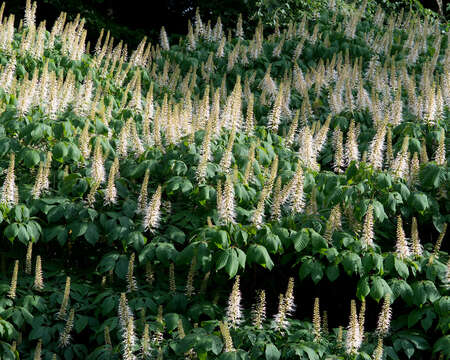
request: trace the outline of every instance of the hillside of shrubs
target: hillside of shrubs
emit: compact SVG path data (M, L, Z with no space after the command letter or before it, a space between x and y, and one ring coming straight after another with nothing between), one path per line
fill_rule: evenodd
M253 29L243 29L244 19L240 17L235 28L225 29L220 19L202 19L199 10L181 40L175 43L162 27L158 44L143 39L136 50L102 30L96 42L88 43L84 20L79 16L68 22L65 12L52 24L35 22L37 5L27 0L23 19L8 14L7 3L0 11L0 360L213 359L227 360L330 359L361 360L450 359L450 260L448 251L450 212L450 33L439 19L407 12L385 13L381 7L368 13L366 0L339 7L333 0L317 14L269 30L261 23Z

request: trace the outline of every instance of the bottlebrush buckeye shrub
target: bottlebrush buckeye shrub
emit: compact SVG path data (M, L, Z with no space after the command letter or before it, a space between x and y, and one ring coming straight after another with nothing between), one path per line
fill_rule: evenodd
M88 46L83 21L79 16L70 22L64 13L51 25L35 22L37 7L28 0L21 23L0 8L0 140L1 192L0 355L2 359L216 359L362 359L449 358L449 261L446 233L450 218L448 149L449 145L450 58L449 35L438 22L409 13L365 15L366 2L345 11L332 6L313 21L306 17L270 32L260 24L254 29L228 29L196 16L180 44L170 43L170 35L162 28L159 44L143 40L135 51L103 31L95 44Z

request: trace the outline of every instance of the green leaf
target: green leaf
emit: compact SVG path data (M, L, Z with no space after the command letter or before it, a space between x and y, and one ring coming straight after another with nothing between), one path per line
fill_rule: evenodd
M180 176L175 176L166 182L166 190L168 194L172 193L178 189L179 189L181 184L182 184L183 180Z
M399 358L395 350L390 346L386 346L385 349L384 349L389 359L398 360L399 360Z
M277 347L271 343L267 343L269 344L266 344L265 355L266 360L279 360L281 356L281 354Z
M84 222L74 222L68 225L70 230L71 228L72 232L71 236L76 238L77 237L83 236L86 232L88 228L88 224Z
M183 231L182 231L178 228L172 225L170 225L167 227L166 234L171 240L181 244L184 243L185 239L185 235Z
M310 275L311 273L311 278L316 285L322 278L323 276L323 265L319 262L316 261L311 264L311 270Z
M234 351L230 352L226 352L221 354L219 358L219 360L239 360L240 358L239 353L238 355L237 351Z
M350 275L353 273L360 273L362 268L361 258L360 258L358 254L352 252L348 252L344 257L342 261L343 266L345 271Z
M245 269L246 258L246 254L240 249L239 248L235 248L232 250L236 251L238 260L239 263L242 268Z
M379 201L375 200L374 199L373 204L374 214L376 219L380 222L382 222L386 219L388 218L386 214L383 206Z
M415 349L412 343L409 341L405 339L402 339L401 341L401 345L403 349L404 350L406 355L407 355L408 359L414 354L415 350Z
M99 238L98 226L93 223L89 223L87 227L86 231L84 235L86 239L91 245L95 245Z
M441 186L441 182L445 179L445 168L432 163L427 163L421 170L419 175L421 182L422 186L427 189L437 189Z
M30 212L28 208L26 206L22 205L16 205L14 208L14 218L16 222L23 222L28 220L30 216Z
M372 283L371 287L370 292L371 297L377 301L377 302L382 298L388 293L391 293L391 290L389 286L385 280L380 277L376 276L372 278Z
M191 191L193 188L193 184L187 179L183 179L181 186L181 190L183 193L187 193Z
M82 315L77 315L74 324L74 328L77 334L83 331L86 327L88 325L89 317Z
M392 185L392 178L389 174L383 173L379 173L376 178L377 184L377 186L381 189L386 188L390 188Z
M410 328L414 326L422 317L424 313L422 309L415 309L409 313L408 318L408 328Z
M440 315L441 316L445 316L450 313L450 296L442 296L438 301L434 302L434 306L436 313Z
M299 276L301 280L305 278L311 273L312 267L312 261L311 259L307 259L307 260L303 262L299 270Z
M428 199L426 194L418 192L413 192L415 193L412 193L409 199L409 204L416 210L421 213L428 209L429 205Z
M436 317L436 315L432 309L428 308L425 312L425 317L422 319L421 324L423 328L425 331L426 332L431 328L433 321Z
M310 234L311 238L312 247L315 252L320 252L321 249L328 248L328 245L325 239L318 233L313 229L309 229Z
M239 264L237 255L234 249L230 249L230 255L227 260L227 265L226 263L225 269L228 274L230 278L233 278L236 274L238 270Z
M48 211L47 218L50 223L55 223L63 217L65 211L64 206L60 205L61 206L57 206L53 207L49 212Z
M32 241L35 241L39 239L40 235L41 235L42 229L38 223L34 221L29 221L29 222L25 224L27 231Z
M269 255L266 248L264 246L257 244L251 244L247 252L247 260L250 265L254 262L261 265L262 266L267 268L270 270L273 268L274 264Z
M8 138L1 138L0 141L0 156L2 156L2 157L9 151L11 144L11 140Z
M334 264L327 267L326 274L328 278L331 282L334 282L339 276L339 269L338 265Z
M159 243L156 249L156 256L159 260L165 264L167 264L171 261L176 259L177 253L176 249L175 249L173 244L169 243Z
M424 290L426 293L428 300L433 303L434 302L439 299L441 295L440 294L435 285L432 281L428 280L425 280L423 283Z
M419 281L412 283L411 287L414 294L413 299L414 303L418 305L421 305L425 303L427 298L427 293L424 286L423 282Z
M98 269L100 273L104 273L114 269L116 261L117 261L119 257L119 253L109 253L102 258L98 266Z
M272 252L272 253L276 253L282 246L280 238L275 234L271 233L270 233L266 235L264 239L264 244L268 250Z
M220 231L214 231L213 234L213 238L214 242L218 248L223 249L224 249L228 248L229 244L228 238L228 234L227 232L223 230L218 230Z
M301 231L296 233L292 238L295 250L298 252L302 251L308 244L310 240L310 237L306 228L303 228Z
M53 156L56 160L61 161L62 161L65 156L67 156L68 152L68 149L65 143L61 142L60 142L54 146L53 149Z
M395 267L395 257L394 253L389 253L384 260L383 266L386 272L390 273L393 272L393 271Z
M225 250L221 251L217 259L216 264L216 269L217 271L223 268L227 263L230 256L230 253L228 248L227 250Z
M409 272L408 267L403 260L399 259L400 258L395 257L394 264L396 270L400 277L405 278L405 279L409 276Z
M128 272L128 268L129 260L127 256L125 255L120 255L115 265L114 272L117 276L120 279L125 280L126 276L126 275Z
M73 162L77 162L80 160L81 156L81 152L77 146L75 144L71 143L67 145L67 154L65 155L65 159L75 161Z
M19 227L18 224L14 223L12 223L6 227L4 231L4 235L11 241L17 236L19 231Z
M446 357L450 356L450 335L445 335L436 341L436 342L433 346L433 353L441 353Z
M21 224L19 224L19 227L17 235L18 239L23 243L26 244L29 242L30 238L30 237L26 228L25 225Z
M24 163L26 167L31 168L40 163L40 156L38 152L34 150L27 150L24 155Z
M107 296L103 301L101 308L102 313L104 316L110 314L113 309L115 309L116 305L116 303L113 296Z
M423 337L415 334L409 333L407 336L408 340L414 344L417 349L422 350L426 350L430 349L430 346L427 340Z
M147 241L147 238L139 231L134 231L129 234L127 238L127 242L128 244L132 244L135 250L141 252Z
M169 313L164 315L164 321L168 330L171 331L177 328L179 319L180 319L179 315L175 313Z
M413 294L412 288L411 287L405 280L393 279L390 283L390 287L394 295L394 299L400 296L402 297L402 299L409 303L411 301Z
M358 281L357 288L357 292L356 294L359 299L362 300L370 293L370 289L367 276L366 278L362 278Z
M295 351L296 354L302 356L304 352L307 354L309 360L318 360L320 359L318 354L311 348L304 345L299 345L301 346L296 346Z

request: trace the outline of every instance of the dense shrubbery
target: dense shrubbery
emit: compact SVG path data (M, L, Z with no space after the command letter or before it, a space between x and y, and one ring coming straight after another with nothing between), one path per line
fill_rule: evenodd
M160 27L164 25L174 43L185 33L189 18L192 22L195 15L195 9L199 8L203 18L214 19L220 16L225 27L234 27L240 14L242 14L244 27L250 36L253 27L260 21L268 28L273 29L275 22L282 26L287 25L289 21L296 21L305 15L311 19L328 7L328 1L321 0L177 0L152 2L152 12L140 11L143 2L136 0L120 1L110 0L43 0L39 5L38 19L42 19L51 24L58 16L60 12L67 12L68 21L73 21L78 13L86 20L85 27L88 31L88 40L95 43L96 37L102 28L109 30L114 38L122 40L134 49L145 35L153 42L157 42ZM409 10L419 15L438 17L438 1L400 0L369 0L366 9L366 16L370 16L375 13L377 6L381 6L387 13ZM8 11L21 18L25 4L23 0L8 0ZM337 5L343 9L353 9L359 6L361 0L349 2L345 0L337 0ZM443 3L443 14L445 9Z
M241 25L227 35L220 24L206 25L199 16L179 45L170 44L163 28L160 45L143 42L132 52L103 33L89 53L85 47L84 21L79 18L67 23L62 15L48 32L43 24L35 25L35 7L28 3L22 25L15 29L13 17L2 18L0 32L0 165L3 170L1 197L0 355L2 359L133 359L137 358L260 359L357 359L449 358L449 254L441 249L450 215L448 151L449 147L450 49L442 24L410 14L386 15L381 9L366 18L364 6L348 11L329 5L316 20L301 19L267 35L259 25L251 39L245 39Z

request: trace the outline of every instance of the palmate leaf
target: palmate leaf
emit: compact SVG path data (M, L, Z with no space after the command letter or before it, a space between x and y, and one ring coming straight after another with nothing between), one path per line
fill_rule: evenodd
M26 167L31 168L39 164L40 160L40 153L34 150L27 150L24 155L23 157L24 163Z
M126 327L118 302L125 299L136 335L134 354L139 357L145 327L154 340L149 358L175 359L196 356L200 359L280 359L297 357L312 360L348 357L342 344L337 345L338 324L346 324L348 314L349 298L366 299L369 312L374 310L367 297L380 302L390 293L393 309L391 332L385 342L384 356L390 359L427 358L430 348L447 356L448 306L446 241L436 256L429 258L439 233L450 220L447 188L449 177L448 163L436 165L441 133L447 122L446 83L441 79L449 46L441 27L409 14L399 17L397 11L374 16L375 2L369 1L362 18L356 5L338 1L333 10L325 0L308 4L319 13L299 12L292 2L271 8L272 24L277 14L280 28L274 33L260 13L265 34L253 34L244 13L245 37L237 40L234 28L221 34L208 19L192 21L195 49L188 48L186 36L177 44L171 36L169 50L147 43L138 51L117 46L117 40L101 40L95 50L78 57L74 49L85 50L83 21L79 19L51 32L30 29L30 13L10 42L7 14L0 28L4 51L0 51L0 173L2 184L11 180L11 154L15 152L14 181L18 189L18 205L0 204L0 223L5 241L0 243L0 338L17 341L21 332L20 352L33 357L38 340L42 339L42 358L93 359L118 359L123 357ZM417 218L419 237L424 247L423 255L401 260L395 254L395 218L401 215L406 236L411 244L413 216ZM236 224L221 224L217 210L223 204L224 182L228 175L233 181ZM145 232L142 225L149 199L159 184L162 188L159 228ZM231 282L240 273L241 308L246 320L234 328L228 318ZM290 296L285 284L293 276L295 301L301 311L288 311L285 324L274 321L279 294ZM374 208L374 248L363 249L364 220L370 203ZM377 129L385 129L381 169L369 164ZM71 308L76 312L71 345L65 349L57 345ZM356 357L370 360L378 337L367 323L365 340ZM281 89L286 90L278 132L266 127ZM321 339L313 342L314 328L310 314L315 296L320 297ZM358 160L346 164L351 123L355 126ZM260 327L255 324L255 310L263 295L257 289L265 290L267 318ZM424 31L429 35L416 61L412 62L410 52ZM393 172L407 137L407 171ZM72 279L65 315L58 319L67 276ZM263 193L263 224L252 225L252 216ZM101 184L93 184L92 169L104 164L106 178ZM311 133L317 167L308 163L307 126ZM205 179L197 179L200 158L209 149ZM297 214L291 213L292 196L303 196L304 208ZM401 113L395 122L393 105L401 82ZM38 272L37 256L41 257L44 288L33 286ZM427 123L432 99L439 108L436 124ZM175 265L175 289L168 289L168 265ZM424 106L420 115L410 113L418 93ZM22 112L30 85L35 84L31 107ZM8 66L16 59L12 85L7 88ZM33 199L31 190L41 182L49 186ZM126 293L132 270L139 288ZM10 346L0 342L0 358L8 359ZM303 171L303 184L292 182L299 165ZM327 119L331 120L321 149L317 148ZM219 321L228 323L231 339L220 332ZM105 194L117 192L116 203L105 205ZM44 178L36 179L40 161L48 171ZM444 156L448 157L448 128L444 128ZM231 162L226 168L220 164L229 147ZM232 122L238 120L234 142L229 142ZM330 334L325 334L325 310L330 314ZM43 56L37 49L41 32L45 36ZM115 178L108 174L116 157L119 161ZM224 353L224 341L232 342L236 351ZM339 100L333 103L337 84L343 85ZM226 10L221 19L228 23L234 10ZM334 167L341 149L345 165ZM415 176L415 154L419 154L419 177ZM273 82L273 89L264 85L266 72ZM225 39L223 56L217 53L221 38ZM389 123L382 127L376 122L387 115ZM329 217L332 208L341 210L337 218ZM12 324L14 332L1 326L1 321ZM17 282L14 274L15 260L19 261ZM248 129L250 114L253 109L253 127ZM299 109L297 128L291 127ZM427 74L430 62L437 70ZM67 95L67 108L59 101ZM146 98L152 85L153 99ZM256 151L250 165L251 147ZM148 184L142 180L149 169ZM137 256L130 268L131 253ZM295 53L303 40L303 51ZM273 53L280 43L281 54ZM262 53L254 58L260 44ZM101 151L95 155L96 142Z
M274 264L267 250L264 246L256 244L251 244L247 252L247 260L249 265L253 264L251 263L256 263L270 270L273 268Z
M280 352L274 344L269 344L271 343L267 344L266 343L265 352L265 359L268 360L276 360L280 359L281 354Z
M440 338L434 343L433 348L433 353L438 353L438 354L442 353L445 357L450 355L450 335L447 335Z
M307 229L303 229L299 232L291 234L292 241L294 245L295 251L299 252L306 248L310 241L310 237L308 232Z

